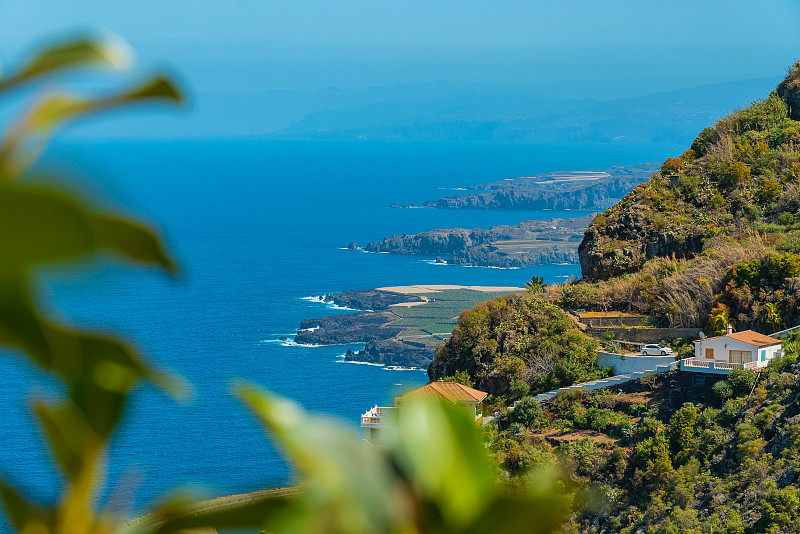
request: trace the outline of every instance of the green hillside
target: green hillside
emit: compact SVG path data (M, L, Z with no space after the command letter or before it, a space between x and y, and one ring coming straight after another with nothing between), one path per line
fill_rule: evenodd
M450 377L492 391L489 410L500 413L493 424L486 427L486 438L510 489L519 486L540 468L556 466L564 475L581 510L564 528L565 532L684 533L724 533L800 532L800 367L795 364L800 347L795 333L785 340L785 355L759 374L742 370L696 382L690 373L671 372L629 383L620 389L563 393L543 407L530 394L602 375L591 357L599 341L581 332L566 310L622 311L648 315L652 324L667 327L701 327L711 334L730 324L740 330L750 328L769 333L800 323L800 65L798 61L773 93L707 127L681 156L666 159L660 171L592 222L579 249L583 279L482 303L462 314L450 340L439 348L428 372L432 379ZM675 346L680 350L692 348L685 340Z

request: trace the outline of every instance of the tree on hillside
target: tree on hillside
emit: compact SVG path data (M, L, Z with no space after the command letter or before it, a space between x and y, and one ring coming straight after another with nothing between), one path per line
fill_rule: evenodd
M772 331L775 332L777 331L779 326L783 323L782 314L778 303L773 302L765 303L763 315L766 322L772 327Z
M534 275L531 278L530 282L526 282L525 284L527 291L536 294L543 293L550 284L546 282L543 277L538 277Z

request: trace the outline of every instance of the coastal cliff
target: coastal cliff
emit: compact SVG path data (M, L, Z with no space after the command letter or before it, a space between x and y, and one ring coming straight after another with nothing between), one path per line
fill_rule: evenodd
M524 288L508 287L444 286L432 285L348 291L315 297L320 301L360 311L318 318L303 320L294 339L296 343L314 345L348 345L358 343L366 343L364 349L358 352L348 349L345 360L401 367L425 368L432 361L435 347L448 338L462 311L471 308L478 302L501 295L524 291Z
M369 252L386 252L398 254L411 254L447 256L446 262L452 264L500 267L521 267L544 264L578 263L578 245L583 235L583 230L592 220L591 216L567 219L552 219L547 221L529 220L514 226L504 225L483 229L446 229L407 235L387 237L380 241L367 244L363 249Z
M583 211L604 210L618 201L634 187L648 179L651 173L658 169L658 165L653 163L645 163L637 165L614 167L604 170L573 172L555 172L520 178L502 180L471 186L467 189L483 191L479 193L451 196L424 202L423 206L443 209L487 209L568 210L579 210Z
M723 118L701 132L689 148L678 157L668 158L650 180L637 186L618 203L594 219L578 248L583 277L588 281L605 280L622 274L640 271L646 261L656 258L691 259L722 239L743 242L755 235L769 236L779 250L796 251L798 247L791 240L797 229L797 213L800 206L800 160L796 147L800 141L800 68L795 64L788 75L768 97Z

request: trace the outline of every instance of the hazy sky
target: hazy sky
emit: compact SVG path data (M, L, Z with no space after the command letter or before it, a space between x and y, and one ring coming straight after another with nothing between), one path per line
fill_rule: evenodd
M800 3L796 0L674 0L669 2L590 0L543 1L405 0L270 1L260 0L84 0L78 1L0 0L0 49L4 60L15 56L37 38L79 28L96 28L114 31L135 45L146 61L186 64L201 85L223 84L226 61L256 60L255 65L274 65L273 76L242 76L242 83L285 88L311 88L329 85L363 85L439 79L493 79L493 66L546 69L552 64L586 69L594 76L597 62L611 70L645 66L677 69L673 76L684 77L681 69L699 73L705 82L774 75L777 64L782 70L793 57L800 55ZM506 72L507 79L534 77L534 73ZM394 66L395 74L382 70L381 65ZM223 70L215 78L214 67L222 63ZM307 70L320 66L317 76Z
M357 89L402 86L414 87L415 99L435 94L480 91L522 91L539 97L612 99L727 81L779 76L800 53L800 0L676 0L670 1L628 0L497 1L453 0L297 0L277 2L266 0L89 0L78 1L0 0L0 61L12 64L40 38L83 29L114 31L135 46L146 69L167 66L180 75L188 89L202 98L234 92L257 95L267 91L301 91L306 95L330 88ZM346 98L337 104L328 96L316 102L312 97L290 109L282 100L269 114L278 124L318 109L347 105Z

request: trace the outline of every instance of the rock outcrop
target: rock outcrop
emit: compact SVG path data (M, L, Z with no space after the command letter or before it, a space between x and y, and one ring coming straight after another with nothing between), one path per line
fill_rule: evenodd
M392 339L385 340L374 340L367 342L363 350L355 352L349 349L344 359L348 361L356 361L408 368L427 368L433 358L435 352L433 347L417 344L411 344Z
M793 120L800 121L800 60L792 66L784 80L777 86L776 91L779 97L785 101L789 109L789 115Z
M395 304L422 301L420 297L413 295L380 290L353 290L323 295L320 299L324 302L351 309L368 311L379 311L388 310L391 305Z
M359 343L375 340L388 339L398 334L402 328L385 326L391 321L398 317L390 312L384 311L380 312L364 312L326 317L302 321L294 342L303 344L324 345Z
M586 227L592 220L591 216L572 219L528 220L515 226L505 225L484 229L454 229L438 230L417 234L387 237L380 241L367 244L363 249L370 252L386 252L398 254L415 254L435 256L449 255L445 262L451 264L502 267L506 268L545 264L578 263L578 245Z
M603 210L614 204L638 184L647 180L652 172L658 169L658 165L650 163L631 166L617 167L601 171L547 173L534 176L493 182L472 186L468 189L484 191L480 193L450 196L436 200L426 201L423 206L444 209L517 209L540 210Z

